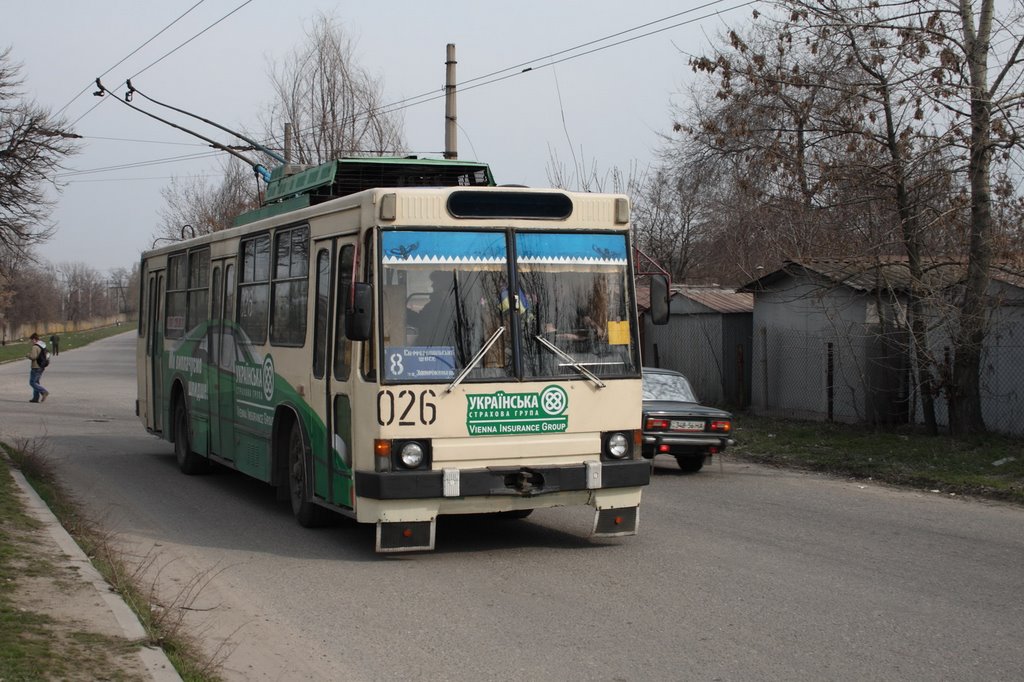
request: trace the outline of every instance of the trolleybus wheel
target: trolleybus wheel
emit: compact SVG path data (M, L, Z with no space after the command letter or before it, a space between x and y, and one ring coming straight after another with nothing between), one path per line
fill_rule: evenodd
M301 526L308 527L317 527L325 523L327 513L325 509L315 504L311 499L311 483L307 476L307 459L300 426L292 421L287 439L288 457L288 484L293 514Z
M175 404L173 423L174 427L174 449L177 462L180 470L187 475L192 475L203 472L206 468L206 460L191 450L188 422L188 412L184 400L179 399Z

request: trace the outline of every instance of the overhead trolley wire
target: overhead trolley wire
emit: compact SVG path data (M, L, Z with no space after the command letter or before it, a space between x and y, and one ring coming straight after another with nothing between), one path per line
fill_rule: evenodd
M246 0L235 8L157 59L136 73L132 77L137 77L179 50L183 47L208 31L252 2L254 0ZM101 77L133 55L167 29L205 1L200 0L196 4L145 43L104 73ZM101 99L73 122L72 126L76 124L98 107L104 101ZM127 83L127 79L112 90L112 94ZM89 90L90 85L82 91ZM75 99L83 93L80 92Z
M195 4L175 19L120 60L101 74L101 78L133 56L154 40L173 26L206 0L199 0ZM76 99L89 90L92 86L94 82L90 81L85 87L75 95L62 107L57 112L58 115L67 109ZM76 123L83 118L85 114L74 121ZM94 105L86 114L93 110L98 105Z
M489 85L547 67L552 66L699 21L713 16L757 3L760 0L751 0L730 7L705 14L611 43L603 44L610 40L661 24L667 21L724 3L729 0L712 0L701 5L626 29L536 58L465 80L456 84L456 88L465 91ZM396 112L443 98L445 94L433 90L396 101L373 110L369 110L355 114L342 121L341 125L357 121L375 112L386 114ZM148 70L249 4L253 1L246 0L232 10L205 28L149 64L131 77L134 78ZM199 0L184 13L105 72L104 76L139 51L205 1ZM72 126L93 111L104 100L100 101L75 120ZM65 109L87 89L88 85L60 110ZM544 60L549 60L562 55L567 55L560 59L530 66ZM599 46L583 52L576 51L595 45ZM299 132L315 130L318 126L312 126ZM115 89L127 84L127 80Z
M466 91L492 84L534 71L595 53L669 30L701 21L714 16L757 3L761 0L752 0L666 26L585 51L571 54L580 49L594 45L686 15L724 3L730 0L712 0L702 5L670 15L533 59L459 82L455 85L457 91ZM435 89L384 105L380 107L355 114L340 122L339 125L346 125L359 120L373 113L388 114L444 98L447 94L439 93ZM533 66L528 65L565 54L569 55L557 60L543 63ZM316 130L318 126L312 126L298 131L305 132ZM515 69L521 69L511 73Z

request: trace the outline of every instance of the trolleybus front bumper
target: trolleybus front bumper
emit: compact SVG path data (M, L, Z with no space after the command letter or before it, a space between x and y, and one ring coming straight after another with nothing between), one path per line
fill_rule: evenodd
M433 549L437 514L448 513L477 513L485 511L520 510L569 504L589 504L595 508L593 535L604 537L636 535L639 519L640 488L650 482L651 466L648 460L603 462L595 460L576 465L526 467L496 466L483 468L388 472L355 471L356 496L362 501L359 507L368 514L364 521L377 521L377 552L395 552Z
M382 500L441 498L505 495L529 497L557 492L645 486L650 482L651 464L646 460L632 460L609 462L600 462L596 460L577 465L524 467L498 466L475 469L452 469L417 471L379 472L355 471L355 483L357 494L361 497Z

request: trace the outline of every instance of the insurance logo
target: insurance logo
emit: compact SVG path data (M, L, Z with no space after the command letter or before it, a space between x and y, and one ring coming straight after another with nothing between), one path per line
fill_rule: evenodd
M557 385L550 385L539 392L511 393L500 391L493 393L467 395L467 430L470 435L502 435L565 432L568 424L568 396L565 390Z

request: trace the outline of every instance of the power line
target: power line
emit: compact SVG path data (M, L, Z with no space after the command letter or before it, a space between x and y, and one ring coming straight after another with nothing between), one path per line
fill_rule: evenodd
M86 184L116 182L153 181L161 180L159 181L174 180L178 176L157 176L135 177L108 178L86 179L82 179L66 181L66 184ZM190 176L196 178L215 178L222 177L224 174L201 174Z
M231 16L252 2L254 0L246 0L223 16L202 30L192 36L159 58L148 65L132 76L134 78L151 68L179 50L186 45ZM94 106L90 108L83 114L76 119L71 125L73 126L76 124L98 107L103 102L103 98L94 105ZM111 90L111 94L126 84L127 80L125 81ZM201 0L189 10L189 12L205 0ZM115 67L111 67L108 71L113 69ZM138 51L138 49L132 53L133 54ZM86 87L88 90L91 85ZM75 97L77 98L81 93ZM166 27L165 30L170 27ZM102 79L102 76L98 77Z
M457 83L456 88L465 91L488 85L615 47L699 21L757 3L760 0L749 0L722 10L718 10L611 43L600 45L607 41L705 9L722 4L730 0L712 0L701 5L548 54ZM357 113L338 123L343 125L360 120L374 112L389 114L442 98L445 94L433 90L390 103L376 109ZM233 10L174 48L135 74L132 78L137 77L252 2L252 0L246 0ZM120 166L81 172L83 173L102 172L122 169ZM551 60L562 55L567 56L535 66L528 66L543 60ZM575 51L594 45L600 46L582 52ZM95 105L75 121L76 123L93 110ZM319 126L312 126L299 132L314 131ZM151 161L155 165L177 159ZM217 154L205 154L199 156L214 156ZM136 167L129 164L123 168ZM190 11L204 0L200 0ZM79 173L61 175L65 177ZM150 162L141 162L146 166Z
M702 5L627 29L540 57L526 61L457 83L456 89L463 92L495 83L615 47L643 38L704 20L728 12L758 3L761 0L751 0L720 10L715 11L651 31L558 59L534 66L528 66L543 60L562 55L655 25L685 15L722 4L730 0L712 0ZM388 114L444 98L446 94L432 90L369 110L354 114L338 123L338 125L348 125L374 113ZM320 126L312 126L298 132L307 132L315 130ZM521 69L512 73L506 73L514 69Z
M209 146L201 143L176 142L157 140L152 140L124 138L97 136L82 136L82 139L89 140L94 140L137 143L148 144L157 144L177 146L204 147Z
M133 75L132 78L136 78L143 73L176 52L180 49L234 14L252 2L254 0L246 0L231 11L188 39Z
M99 77L101 78L121 64L137 53L147 45L173 26L206 0L200 0L191 7L127 55L105 71ZM84 88L75 95L62 107L57 112L58 115L68 108L75 100L90 89L93 84L91 80Z
M220 156L220 152L205 152L200 153L122 164L90 169L74 170L57 174L57 179L66 179L66 178L127 169L144 167L168 163Z

